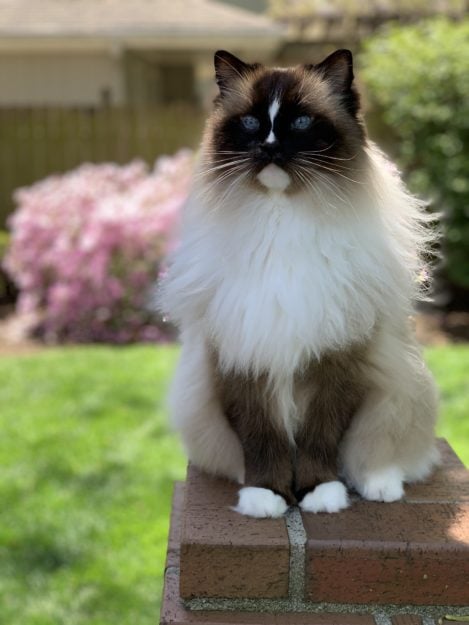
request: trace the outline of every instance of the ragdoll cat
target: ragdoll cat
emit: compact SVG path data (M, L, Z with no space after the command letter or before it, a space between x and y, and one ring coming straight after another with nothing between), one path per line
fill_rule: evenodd
M191 461L206 471L240 481L238 512L257 517L277 517L296 501L304 511L335 512L348 506L347 484L368 500L393 501L402 498L404 482L426 478L437 459L434 437L436 393L413 336L409 320L413 301L419 294L419 276L425 271L422 256L430 237L422 204L407 192L394 169L368 139L359 112L359 98L354 86L351 52L340 49L318 64L283 69L245 63L223 50L214 55L219 92L205 130L198 170L185 212L180 246L172 259L162 290L162 306L181 329L182 351L171 394L172 421L181 434Z

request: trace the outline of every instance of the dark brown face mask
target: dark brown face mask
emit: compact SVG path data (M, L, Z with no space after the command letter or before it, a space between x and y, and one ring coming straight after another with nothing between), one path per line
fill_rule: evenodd
M324 175L344 174L360 156L365 138L364 128L359 115L359 99L353 83L352 55L348 50L338 50L318 65L306 65L285 69L270 69L258 64L247 64L224 50L215 54L216 78L220 91L215 101L215 108L208 125L210 155L213 165L224 165L220 169L225 177L230 173L230 157L233 162L233 174L239 170L240 161L243 161L243 173L249 172L248 178L253 181L262 169L272 163L283 169L293 180L292 188L300 188L314 180L314 172Z

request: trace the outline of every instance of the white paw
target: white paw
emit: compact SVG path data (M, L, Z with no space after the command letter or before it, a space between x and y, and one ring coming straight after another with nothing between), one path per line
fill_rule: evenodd
M274 517L280 517L286 512L288 506L284 498L268 489L256 487L244 487L239 492L239 498L238 505L233 509L241 514L258 518Z
M392 502L401 499L404 494L403 481L403 472L397 467L391 466L367 475L358 489L361 495L366 499L376 501Z
M331 481L319 485L311 492L307 493L299 505L301 509L307 512L328 512L330 513L337 512L348 507L349 501L346 488L342 482L338 481Z

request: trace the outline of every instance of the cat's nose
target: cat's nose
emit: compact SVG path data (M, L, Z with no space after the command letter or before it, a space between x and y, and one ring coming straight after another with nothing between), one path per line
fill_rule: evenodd
M272 157L277 154L278 154L280 145L278 141L264 141L260 146L260 148L264 154L265 154Z
M266 141L259 145L259 155L261 162L268 164L273 162L273 163L278 165L282 165L284 161L284 157L281 151L279 141L269 142Z

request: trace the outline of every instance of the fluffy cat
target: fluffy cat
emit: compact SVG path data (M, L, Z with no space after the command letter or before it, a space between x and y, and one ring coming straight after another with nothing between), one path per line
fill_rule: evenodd
M174 255L162 291L162 307L181 328L182 350L171 393L172 421L181 434L191 461L206 471L240 481L238 512L257 517L277 517L296 501L307 512L337 512L349 504L345 482L368 500L393 501L403 497L403 482L424 479L437 460L434 436L437 401L433 381L423 362L409 322L413 301L420 295L424 263L422 257L431 237L422 203L407 192L394 168L367 138L353 81L352 54L340 49L318 64L283 69L245 63L224 50L215 54L216 81L220 90L204 133L198 170L185 212L180 246Z

